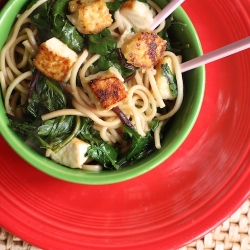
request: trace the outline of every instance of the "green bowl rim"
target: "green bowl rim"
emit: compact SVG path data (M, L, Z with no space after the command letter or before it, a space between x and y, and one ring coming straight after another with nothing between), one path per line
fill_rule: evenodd
M178 135L181 139L175 141L168 150L167 154L162 154L155 159L151 160L152 164L150 167L146 166L136 167L134 168L128 167L121 170L107 171L102 171L101 173L87 172L81 170L62 167L58 164L38 154L32 150L19 139L13 131L8 128L7 119L0 119L0 132L6 141L18 155L31 165L42 172L61 180L80 184L97 185L112 184L122 182L142 175L159 165L172 155L177 150L187 137L191 131L198 117L202 105L205 89L205 66L200 67L195 69L199 78L198 82L203 83L197 87L198 95L195 105L196 109L192 110L191 117L185 127L184 131L180 131L181 135ZM197 33L191 21L182 7L178 7L174 12L174 14L182 16L185 24L189 26L191 35L197 42L197 50L196 52L199 56L203 54L202 47ZM8 11L17 4L20 8L24 3L21 3L16 0L8 1L0 13L0 28L4 19L8 17ZM5 113L5 110L3 106L2 97L1 98L0 113Z

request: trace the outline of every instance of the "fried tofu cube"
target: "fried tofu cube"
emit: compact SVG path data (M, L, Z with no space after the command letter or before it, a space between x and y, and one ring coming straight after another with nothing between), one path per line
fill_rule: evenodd
M85 90L92 99L96 106L100 110L109 110L125 101L127 98L127 90L123 82L123 79L117 69L112 66L109 70L100 72L87 78L89 80L85 82L84 81L83 86Z
M174 74L174 69L172 59L168 56L166 56L159 61L156 67L156 72L157 70L155 77L156 83L159 90L159 92L162 98L166 100L173 100L176 98L174 97L173 97L171 89L170 90L168 79L163 75L162 70L162 65L168 64L169 67L172 73ZM178 59L181 64L181 56L178 56Z
M105 1L106 0L73 0L69 2L69 10L71 14L69 15L68 16L69 21L73 24L80 33L87 34L95 34L100 32L104 29L108 27L112 24L113 20Z
M138 32L146 29L153 23L153 19L156 14L154 10L146 3L135 0L128 0L122 5L120 9L120 13L122 16L124 18L130 23L137 33Z
M33 62L34 66L42 73L46 76L55 80L59 82L67 82L69 79L72 67L78 58L78 55L66 45L56 38L51 38L45 42L40 45L38 52Z
M83 164L90 158L85 156L86 153L90 144L87 143L77 138L73 138L69 143L56 153L49 149L46 150L46 157L50 158L54 161L62 165L72 168L78 168L82 169Z
M164 40L155 33L150 31L144 31L137 33L131 38L125 41L121 48L122 52L127 60L128 62L137 67L148 69L154 66L158 63L159 59L162 58L163 54L166 49L166 41Z

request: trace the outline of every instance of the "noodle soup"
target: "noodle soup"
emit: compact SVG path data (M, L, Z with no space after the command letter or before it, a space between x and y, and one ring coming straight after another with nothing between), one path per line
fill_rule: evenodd
M58 178L79 183L97 184L118 182L135 177L157 166L172 154L182 143L190 131L197 117L201 105L204 88L204 68L199 68L182 75L179 69L180 58L185 61L201 54L201 48L194 29L184 11L180 8L174 12L173 19L169 19L154 31L144 30L140 26L135 28L122 19L126 8L114 11L107 15L112 20L99 32L91 31L91 28L81 31L86 33L79 36L79 28L75 19L75 1L70 1L73 14L66 20L68 25L75 24L76 44L72 41L65 45L64 38L56 38L56 32L44 39L39 33L44 27L40 27L38 12L41 13L41 7L46 9L45 1L38 1L35 5L31 4L26 12L20 16L12 33L1 53L1 83L4 108L1 106L1 117L8 113L8 119L4 117L1 132L6 139L21 156L40 170ZM133 46L139 41L146 41L138 50L143 50L149 41L158 49L155 57L145 57L149 52L140 57ZM52 64L61 60L64 60L63 66L43 67L41 62ZM155 13L159 12L161 7L155 3L149 2ZM175 82L166 84L162 79L172 77L176 78ZM17 14L23 6L13 0ZM166 30L171 40L166 43ZM11 7L7 5L7 11L14 12ZM3 22L7 22L7 17L2 17ZM169 62L166 68L163 59ZM15 16L8 17L14 22ZM65 53L70 60L65 61ZM169 22L173 24L167 30ZM162 93L159 81L163 86ZM164 92L167 86L169 91ZM99 43L105 44L104 48ZM25 146L23 140L27 141ZM110 60L110 64L105 63Z

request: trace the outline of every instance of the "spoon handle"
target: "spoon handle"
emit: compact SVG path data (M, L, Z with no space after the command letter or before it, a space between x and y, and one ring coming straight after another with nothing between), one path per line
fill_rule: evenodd
M249 48L250 48L250 36L248 36L248 37L230 44L208 53L183 63L180 65L182 73L200 66L217 60L233 54Z

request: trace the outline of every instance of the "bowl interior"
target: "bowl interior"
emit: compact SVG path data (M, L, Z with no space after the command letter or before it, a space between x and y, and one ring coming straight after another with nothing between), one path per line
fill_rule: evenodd
M6 117L2 95L0 101L0 130L2 135L11 147L26 161L41 171L47 174L63 180L76 183L97 185L115 183L127 180L135 177L147 172L160 164L174 153L186 138L190 132L198 116L201 106L203 98L205 86L205 70L203 66L183 74L184 84L184 98L183 103L179 111L171 120L167 128L166 135L162 144L162 148L146 158L133 165L117 171L104 171L95 173L86 171L67 168L60 165L38 154L24 144L8 126L8 121ZM171 35L177 40L182 42L182 44L189 44L190 48L183 50L183 62L201 55L202 51L201 45L198 36L192 23L183 9L180 6L174 13L174 18L184 24L176 24L171 27ZM17 14L21 11L27 1L20 1L14 0L8 2L2 11L0 17L0 27L1 33L0 48L2 48L8 36L9 32Z

